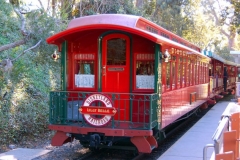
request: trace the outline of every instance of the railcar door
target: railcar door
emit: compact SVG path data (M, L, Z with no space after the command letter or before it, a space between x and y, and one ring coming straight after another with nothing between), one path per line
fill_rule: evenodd
M117 97L121 99L119 100L114 101L114 106L119 112L115 115L115 119L122 120L129 120L129 103L128 94L130 90L130 78L129 74L130 66L130 41L129 37L123 34L117 33L113 33L115 34L110 34L104 37L102 41L102 92L120 93ZM122 93L127 93L125 94L120 94Z

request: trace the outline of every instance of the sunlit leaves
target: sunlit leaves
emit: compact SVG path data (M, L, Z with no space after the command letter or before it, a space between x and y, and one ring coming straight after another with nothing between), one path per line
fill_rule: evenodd
M0 137L0 144L6 144L12 142L17 142L30 136L41 136L34 133L41 133L47 129L46 127L48 123L48 95L50 90L59 88L59 72L60 68L58 62L53 62L50 56L56 47L52 46L46 44L46 38L53 34L65 29L68 22L63 19L54 18L46 14L47 13L40 9L23 14L26 20L26 29L29 34L25 44L1 52L0 57L0 61L7 58L12 59L16 58L26 50L36 44L39 40L43 40L40 45L32 50L28 51L16 60L13 64L13 68L10 74L0 71L0 131L5 133ZM4 45L23 38L20 28L20 20L13 10L12 6L4 1L0 1L0 21L1 25L0 30L0 45Z
M234 15L232 23L236 28L239 35L240 33L240 1L238 0L233 0L231 1L233 6L234 6Z

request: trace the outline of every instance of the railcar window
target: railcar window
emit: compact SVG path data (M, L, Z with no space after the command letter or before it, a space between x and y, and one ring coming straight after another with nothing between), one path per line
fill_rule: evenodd
M75 64L75 86L77 87L90 88L94 88L95 81L94 70L94 61L95 57L94 54L76 54L74 58L76 59Z
M176 64L176 61L175 63L176 57L177 56L173 56L171 66L172 69L171 72L172 85L172 89L175 89L176 85L176 76L175 78L176 72L175 74L176 70L175 68Z
M201 63L200 70L201 75L200 76L201 82L199 83L204 83L204 74L203 63Z
M200 84L204 83L202 81L203 77L202 70L202 63L200 61L199 66L199 84Z
M199 82L199 65L198 61L195 65L195 84L198 84Z
M205 70L205 83L207 83L208 79L208 67L206 63Z
M136 88L139 89L154 89L154 65L154 54L140 53L141 54L137 54L136 59Z
M182 75L183 77L182 72L182 57L179 57L178 66L178 88L182 87L181 86L182 80Z
M202 63L201 61L199 68L199 84L202 84L203 82L203 75L204 77L203 72L203 68Z
M196 64L196 60L195 63L193 65L193 74L192 81L193 85L196 85L196 78L197 80L196 75L196 69L197 65Z
M219 75L217 76L219 77L223 76L221 74L222 70L221 66L216 66L216 70L215 75Z
M141 61L137 61L137 75L154 75L154 62L152 61L147 61L143 62Z
M113 38L115 39L108 40L107 45L107 65L126 65L126 40L121 38Z
M205 69L204 76L204 83L208 82L207 81L208 69L207 64L205 64L204 69Z
M193 76L194 71L193 73L194 67L194 66L190 61L189 68L190 72L188 73L190 73L189 77L191 78L189 79L190 85L193 85L193 78L194 74Z
M171 71L170 73L171 69L170 71L171 67L170 69L170 63L167 63L166 70L166 81L167 89L170 89L170 75Z
M206 66L208 65L204 64L204 83L208 82L207 81L207 77L208 71Z
M189 86L189 81L190 77L189 79L190 73L190 63L191 62L187 61L186 66L186 86Z
M209 67L209 76L212 76L213 73L212 72L213 68L212 70L212 64L210 64Z
M203 68L202 66L203 72L203 83L207 82L206 81L206 65L207 64L203 63Z
M186 70L185 72L186 66L186 60L184 57L182 65L182 87L185 87L186 79L186 74L185 76Z

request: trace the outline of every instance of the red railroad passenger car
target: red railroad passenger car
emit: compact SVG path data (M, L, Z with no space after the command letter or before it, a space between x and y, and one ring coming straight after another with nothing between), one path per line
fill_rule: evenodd
M210 98L217 99L222 98L222 97L230 92L235 95L236 83L238 80L238 71L239 64L233 63L235 62L228 61L224 59L218 55L209 51L208 52L204 52L204 54L211 58L210 65L209 63L210 88Z
M52 91L50 94L50 122L49 129L57 131L52 140L52 145L59 146L76 138L83 146L91 148L100 148L104 147L113 148L123 144L119 142L131 142L132 146L138 149L138 152L149 153L158 146L157 141L164 137L166 128L180 118L189 113L193 113L200 106L206 106L209 98L213 98L209 83L209 64L212 59L201 53L200 49L178 36L147 20L141 17L131 15L111 14L101 14L73 19L69 24L67 29L48 38L47 43L57 45L61 53L60 58L62 66L61 73L61 91Z

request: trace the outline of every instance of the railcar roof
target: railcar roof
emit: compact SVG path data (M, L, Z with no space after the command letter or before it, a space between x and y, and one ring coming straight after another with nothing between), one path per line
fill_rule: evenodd
M208 59L208 57L200 53L200 50L200 49L178 36L148 20L142 17L132 15L114 14L98 14L100 15L95 15L82 17L71 20L66 30L58 33L48 38L47 41L50 44L54 44L60 46L62 42L66 40L66 41L70 40L72 35L76 33L89 30L104 29L120 30L139 35L156 43L161 44L170 44L173 46L188 50L188 54L196 54ZM156 33L156 28L161 30L165 34L160 35ZM149 26L146 31L144 24L145 25ZM172 40L168 37L171 36ZM167 36L165 36L167 32Z
M219 55L213 52L209 51L203 51L205 55L206 55L211 58L213 58L225 64L235 66L240 66L240 64L230 61L227 60L223 58Z
M98 14L100 15L95 15L82 17L73 19L69 24L67 28L67 29L71 29L74 28L88 25L101 24L108 24L124 26L132 28L135 28L137 22L140 17L138 16L131 15L115 14Z

